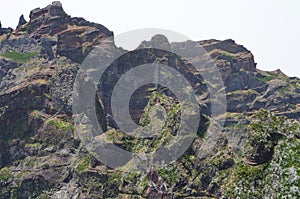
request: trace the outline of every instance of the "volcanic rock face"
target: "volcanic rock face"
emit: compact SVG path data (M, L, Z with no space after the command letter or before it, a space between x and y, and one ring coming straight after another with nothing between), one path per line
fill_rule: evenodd
M60 2L53 2L52 5L47 6L47 7L42 9L38 8L31 11L30 14L30 22L29 20L30 26L29 31L30 33L34 33L38 35L41 34L48 34L52 35L63 29L67 29L66 25L67 25L65 22L67 18L70 18L64 11ZM60 20L61 23L57 24Z
M170 42L164 35L154 35L150 41L143 41L136 50L130 52L117 48L113 42L113 33L102 25L86 21L82 18L73 18L65 13L60 2L54 2L48 7L31 10L29 23L21 16L16 30L0 27L0 198L166 198L191 198L196 197L219 198L284 197L288 195L299 196L299 154L299 146L300 92L300 79L286 76L280 70L268 72L257 69L253 54L243 46L237 44L231 39L222 41L216 40ZM86 150L81 143L73 123L72 105L73 101L73 85L83 59L98 45L109 57L113 51L124 54L109 66L97 87L96 104L97 119L112 144L133 153L154 152L177 134L181 113L176 97L172 91L159 85L150 84L139 88L134 92L129 104L131 117L137 124L146 125L153 119L149 106L158 105L166 110L167 120L160 133L149 139L140 139L124 133L112 116L110 100L114 86L126 72L139 65L148 64L150 68L156 64L167 65L178 71L188 80L200 100L200 120L196 138L185 154L169 165L157 168L146 173L131 171L123 173L107 167ZM211 116L211 107L213 100L210 95L210 89L220 92L225 91L226 97L222 103L227 107L226 113L217 115L212 121ZM213 65L216 66L224 83L224 87L215 83L216 74L212 74L209 80L203 73ZM273 181L285 191L280 192L273 187ZM214 134L207 133L209 125L214 130ZM284 176L294 176L290 181L286 181ZM196 65L201 65L200 72L195 69ZM263 108L273 113L258 111ZM219 124L224 123L224 128L220 130ZM242 150L246 141L245 156ZM207 144L207 140L213 140L212 144ZM92 69L90 74L97 74ZM251 128L247 133L249 123ZM296 187L291 192L290 187ZM288 117L283 119L279 115ZM86 83L91 83L89 78Z
M86 55L88 54L95 45L99 44L103 38L113 36L113 33L103 26L99 24L88 22L81 18L72 18L65 13L60 2L54 2L45 8L40 9L40 8L35 9L30 12L30 19L28 23L21 17L17 29L13 34L8 36L8 41L3 44L4 46L6 43L13 42L18 38L25 44L24 40L28 40L31 38L38 42L42 42L43 51L51 58L54 56L65 56L69 58L74 62L81 63ZM7 33L7 30L1 29L3 33ZM22 44L18 44L20 47Z

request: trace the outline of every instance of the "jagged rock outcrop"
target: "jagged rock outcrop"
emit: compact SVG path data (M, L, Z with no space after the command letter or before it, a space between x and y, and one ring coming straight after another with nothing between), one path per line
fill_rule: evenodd
M54 35L54 34L67 28L66 25L67 25L64 21L71 17L67 15L64 11L60 2L54 2L43 9L37 8L31 11L29 16L30 18L29 24L30 22L29 32L30 34L34 34L34 36L38 37L41 35L49 34L50 35ZM54 23L56 22L61 22L59 23Z
M42 9L38 8L30 12L30 16L29 27L28 33L33 37L37 39L47 35L57 37L55 38L57 45L55 55L65 56L78 63L81 63L86 55L90 52L92 48L100 42L102 37L109 37L114 34L103 26L98 24L92 23L86 21L82 18L72 18L65 13L60 2L53 2L52 4Z
M151 39L150 41L144 41L139 45L138 49L141 48L154 48L170 51L171 47L170 49L170 44L166 36L162 35L154 35Z
M19 21L16 29L20 28L22 26L27 23L27 22L24 17L24 15L21 15L19 19Z
M2 36L2 35L11 33L13 30L12 28L4 28L0 27L0 36Z
M65 56L69 58L74 62L81 63L85 57L91 50L95 46L101 43L102 38L113 36L113 33L103 26L99 24L89 22L81 18L73 18L65 13L60 2L53 2L52 4L42 9L38 8L31 11L28 24L21 15L18 27L14 32L5 29L1 29L0 34L12 32L12 35L8 35L4 43L8 46L14 46L17 41L21 41L16 45L20 46L26 46L26 41L32 38L38 42L42 42L42 52L46 54L49 58L53 58L56 56ZM37 51L37 49L32 49L32 51ZM3 48L2 52L6 50Z

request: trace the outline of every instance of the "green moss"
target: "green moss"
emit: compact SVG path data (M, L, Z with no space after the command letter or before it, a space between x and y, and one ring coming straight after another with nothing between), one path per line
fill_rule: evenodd
M37 52L23 53L18 52L14 51L10 51L12 52L8 52L1 55L1 56L14 60L14 61L23 63L27 62L32 58L37 55L39 54Z
M0 172L0 181L7 181L11 178L13 177L12 173L9 171L7 167L5 167L1 169Z
M47 93L45 93L44 96L49 99L51 99L51 95Z
M234 198L239 197L245 198L249 198L258 197L258 193L253 193L255 192L251 191L251 187L255 182L259 181L265 176L264 172L268 165L264 165L254 166L246 165L241 161L237 163L237 164L233 170L231 170L231 175L229 175L229 179L227 179L227 184L223 187L225 187L225 191L224 195L227 196Z
M49 81L48 81L44 79L37 79L39 80L35 80L40 84L47 84L45 85L49 84Z
M37 148L41 146L43 144L39 143L27 143L26 142L25 147L32 148Z
M134 194L136 194L136 192L139 194L143 194L148 185L148 182L147 175L148 174L135 171L131 171L122 173L120 181L121 183L121 191L123 187L124 188L127 190L127 193Z
M33 167L37 165L39 163L37 161L30 159L28 161L27 159L26 166Z
M90 166L91 159L91 155L89 154L87 154L83 159L79 165L77 166L77 170L79 173L84 171L88 169Z
M141 180L138 191L141 195L142 194L148 186L148 180L146 175L144 176L143 177L142 175Z
M299 157L300 143L299 139L289 138L282 140L275 148L274 156L271 162L255 166L246 165L241 160L234 168L229 170L229 174L224 175L222 174L219 175L224 192L224 196L232 198L273 198L274 194L279 198L299 198L300 194L299 188L300 182L300 166ZM293 186L294 191L291 190Z
M106 132L106 136L108 140L113 142L113 143L117 145L123 149L129 151L133 151L135 147L136 149L137 144L135 143L137 143L139 139L134 140L133 137L130 136L123 132L111 129Z
M74 130L74 126L68 122L62 121L63 120L54 119L50 119L46 121L46 125L47 124L54 126L58 129L65 130Z
M256 77L254 78L262 82L268 82L274 79L272 76L267 76L263 77Z
M233 112L226 112L225 114L225 118L232 118L236 120L239 120L245 118L245 115L243 113Z
M235 57L236 56L232 53L226 52L227 51L223 51L220 53L221 54L217 56L216 59L222 59L230 61L234 59Z
M231 169L229 175L219 175L219 180L225 197L234 198L274 198L274 193L277 198L300 198L300 161L299 163L300 156L299 152L300 148L300 142L298 134L300 127L299 123L295 121L290 121L283 117L276 116L267 111L261 110L255 115L252 122L249 126L249 131L248 140L245 147L245 154L248 160L252 161L251 157L260 156L262 151L268 149L273 150L273 153L269 156L270 160L262 164L256 166L246 165L243 161L239 160L237 164Z
M105 180L95 176L84 176L82 180L81 178L81 183L82 187L81 187L83 192L87 192L91 194L95 193L99 193L99 191L104 189L105 185L103 182ZM101 197L95 197L95 194L94 197L90 197L93 198L103 198Z
M295 104L290 104L290 106L292 109L296 109L297 107L297 105Z
M248 139L245 146L245 154L248 160L252 161L257 162L267 161L265 157L267 155L269 157L277 143L279 138L288 134L290 126L289 123L285 123L286 119L280 116L276 116L269 112L265 110L259 110L256 114L249 126L248 131Z
M38 199L51 199L51 197L46 194L42 194L37 197L35 198Z
M110 174L109 179L111 181L116 180L120 180L122 177L122 173L119 171L114 171L114 172Z
M175 164L171 164L169 165L157 168L157 170L160 175L164 180L170 187L175 186L176 183L179 177L178 174L177 169Z
M252 89L248 89L244 90L237 90L230 92L227 93L227 95L235 95L242 94L247 95L254 94L258 94L258 92Z
M151 120L150 121L150 117L148 114L146 115L142 118L141 119L140 123L142 127L144 127L150 124Z
M36 118L41 119L43 119L43 116L42 116L40 111L36 110L35 110L30 114Z
M106 133L107 139L115 144L119 147L127 151L134 152L143 152L150 153L155 151L162 146L168 145L173 138L179 128L180 122L180 105L176 101L169 97L158 92L154 92L150 94L150 98L148 103L144 109L144 112L141 118L139 123L145 127L142 132L135 132L140 133L144 132L153 131L158 132L152 137L148 137L145 139L139 138L132 136L127 135L127 134L120 131L112 130L108 130ZM157 105L162 106L167 115L163 114L163 116L157 116L157 111L155 116L153 116L155 109L151 109ZM147 126L151 122L151 128Z
M43 169L49 169L50 167L51 166L47 163L44 164L40 167Z
M270 73L272 72L267 72L267 75L263 77L260 77L254 76L254 78L260 81L264 82L268 82L274 79L280 79L280 76L278 74Z
M248 126L248 124L245 124L239 123L237 124L230 124L228 127L228 128L233 129L246 129Z

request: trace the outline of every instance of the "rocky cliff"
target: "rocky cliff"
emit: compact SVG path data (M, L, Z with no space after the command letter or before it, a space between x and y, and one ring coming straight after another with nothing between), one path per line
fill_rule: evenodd
M60 2L54 2L48 7L31 10L29 23L21 16L16 29L0 27L0 198L171 198L295 198L300 197L299 185L300 173L299 157L300 81L297 77L289 77L279 70L268 72L257 69L253 54L249 50L230 39L222 41L213 40L177 42L170 43L167 38L161 35L156 35L149 41L142 42L138 48L131 52L117 48L112 41L108 44L105 39L113 37L113 33L102 25L86 21L82 18L72 17L65 13ZM74 116L72 110L74 81L84 59L98 45L108 52L112 49L126 54L111 65L98 85L96 99L97 118L110 141L119 147L128 151L152 153L162 146L176 134L181 113L174 95L171 91L159 86L150 84L140 88L133 95L130 105L131 117L137 123L147 126L152 115L149 107L157 105L165 108L167 120L160 133L149 139L140 139L122 132L111 116L110 100L112 89L122 74L138 65L155 63L168 65L182 74L188 79L197 96L201 99L200 110L200 120L196 138L186 152L177 160L168 165L145 172L128 170L123 172L108 167L91 154L82 143L74 124ZM208 68L212 62L217 66L225 87L220 87L212 81L205 80L192 64L201 63ZM211 88L226 94L226 112L218 115L212 120L211 108L213 101L208 94ZM214 136L216 141L207 149L205 144L209 125L218 127L218 122L224 123L224 128ZM200 55L196 53L199 46L206 51ZM169 52L170 48L184 56Z

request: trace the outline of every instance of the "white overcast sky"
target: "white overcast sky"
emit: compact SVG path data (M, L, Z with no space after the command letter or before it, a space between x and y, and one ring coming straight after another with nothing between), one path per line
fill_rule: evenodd
M126 0L104 0L86 0L82 1L68 0L61 0L65 11L73 17L83 17L90 21L102 24L112 31L117 35L124 32L141 28L157 28L166 29L178 32L196 41L206 39L232 39L248 48L253 53L259 69L268 70L275 70L279 68L285 73L291 76L296 76L300 77L300 37L300 0L195 0ZM4 27L9 26L15 28L18 22L18 18L22 13L28 21L30 10L39 7L44 7L53 2L48 0L32 0L28 1L20 0L1 0L0 15L0 19Z

